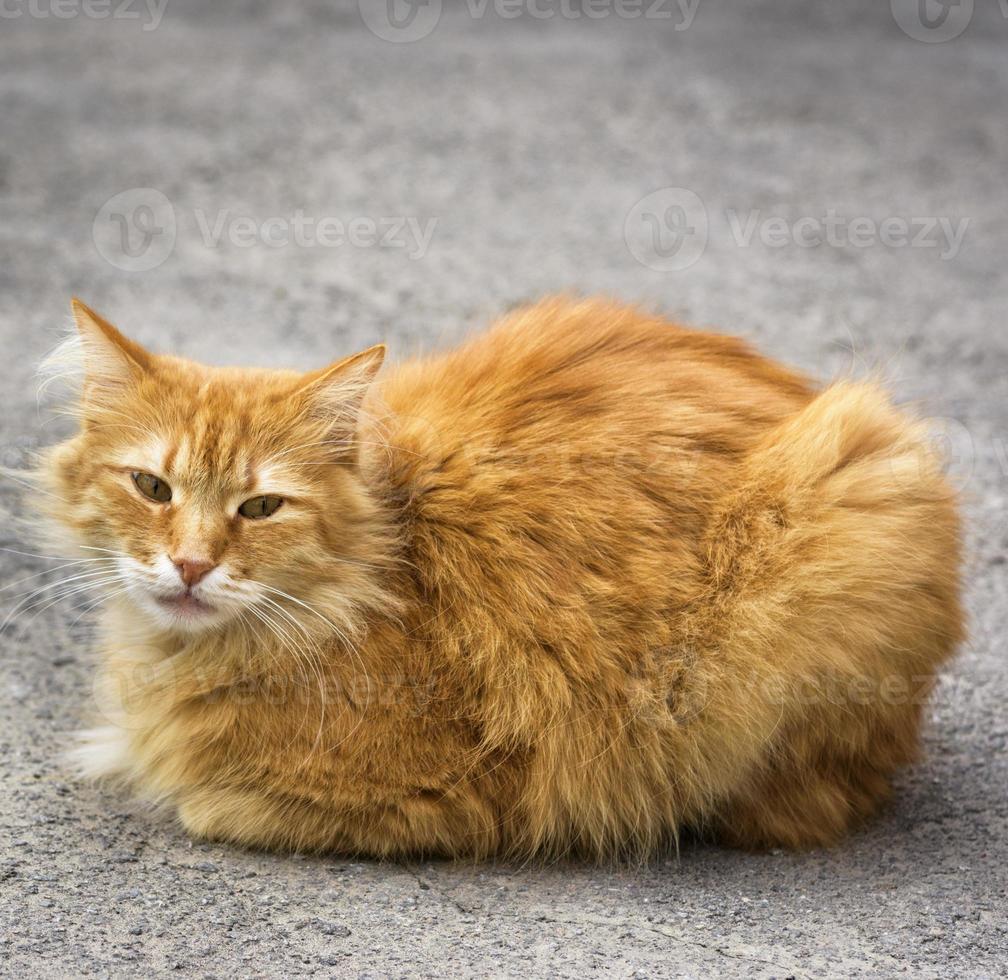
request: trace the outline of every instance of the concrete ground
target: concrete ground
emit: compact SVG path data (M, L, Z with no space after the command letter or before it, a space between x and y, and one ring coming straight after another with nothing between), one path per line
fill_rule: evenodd
M91 696L83 603L16 616L0 638L0 974L17 977L391 975L734 977L841 976L1000 977L1008 973L1008 776L1005 663L1008 460L1008 342L1006 311L1008 28L1004 3L933 5L923 21L915 3L729 2L502 0L366 6L333 2L112 4L81 0L6 0L0 20L0 444L7 467L59 430L36 410L33 367L65 325L69 295L78 293L149 345L213 361L315 366L382 338L397 356L450 341L515 303L557 290L608 293L752 339L770 353L821 375L882 370L898 395L937 417L970 512L970 638L930 713L926 760L900 779L895 802L881 819L830 853L748 855L697 845L646 868L414 865L273 856L190 842L168 818L69 779L57 759ZM4 586L47 565L5 520L0 565ZM19 510L12 481L3 481L4 512Z

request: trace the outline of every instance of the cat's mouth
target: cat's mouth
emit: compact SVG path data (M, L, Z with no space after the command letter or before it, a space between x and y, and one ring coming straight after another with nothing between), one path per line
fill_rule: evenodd
M157 602L163 607L175 613L183 616L194 617L215 612L214 607L195 596L190 592L186 591L173 596L155 596Z

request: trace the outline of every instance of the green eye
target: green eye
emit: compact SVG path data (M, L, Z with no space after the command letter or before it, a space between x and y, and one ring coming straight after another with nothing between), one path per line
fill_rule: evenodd
M142 472L132 472L133 481L141 493L149 499L159 502L167 502L171 500L172 492L168 484L159 478L151 474Z
M284 503L281 497L273 495L265 495L251 498L243 503L239 508L239 514L247 518L254 519L269 517Z

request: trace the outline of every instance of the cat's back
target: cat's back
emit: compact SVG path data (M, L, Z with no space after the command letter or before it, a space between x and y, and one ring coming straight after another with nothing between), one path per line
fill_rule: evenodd
M406 534L408 557L427 589L447 586L455 608L488 609L486 620L501 623L503 602L519 620L551 615L559 630L566 628L553 609L539 608L539 596L551 594L583 612L568 623L569 631L592 620L586 609L601 602L628 610L667 608L683 601L697 588L702 537L716 503L734 482L742 459L767 431L805 406L812 395L804 379L757 355L735 338L683 329L659 318L607 302L554 299L517 312L452 351L400 366L385 379L380 394L387 410L375 436L371 461Z
M733 337L687 329L636 309L601 300L554 298L510 314L492 328L447 352L407 363L393 370L382 385L382 397L391 411L388 436L393 450L441 468L464 457L471 463L514 465L535 455L539 464L566 459L646 453L653 460L657 449L675 446L685 451L732 457L754 445L766 431L808 403L812 393L808 381L792 371L755 353L745 342Z

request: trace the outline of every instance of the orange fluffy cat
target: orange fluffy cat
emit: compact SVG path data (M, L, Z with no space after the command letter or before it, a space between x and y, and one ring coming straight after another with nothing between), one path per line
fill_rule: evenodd
M119 779L174 809L190 834L254 846L378 855L641 857L669 848L685 829L744 847L828 846L879 806L895 769L914 758L925 693L962 636L957 505L923 430L870 384L839 383L821 390L734 339L693 331L609 302L552 299L518 312L455 350L385 370L380 345L314 373L209 367L142 349L78 301L73 303L83 370L77 435L49 450L38 473L57 522L94 562L92 580L107 590L102 609L97 727L84 733L75 757L86 775Z

